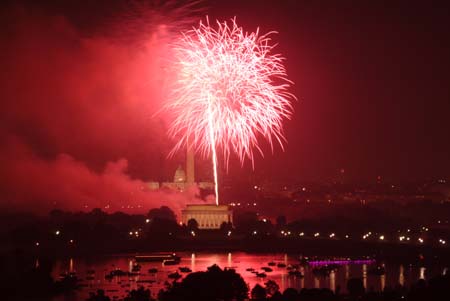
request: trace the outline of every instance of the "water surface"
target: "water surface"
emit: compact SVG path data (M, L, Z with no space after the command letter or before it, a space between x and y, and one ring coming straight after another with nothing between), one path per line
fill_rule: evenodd
M165 281L173 281L167 278L169 274L177 271L179 267L189 267L193 272L206 270L209 266L216 264L223 268L234 268L244 279L251 289L256 284L263 284L268 280L274 280L280 287L281 292L290 286L297 289L306 288L328 288L334 291L340 286L341 292L345 292L347 280L353 277L362 277L365 289L378 291L383 289L387 286L394 287L398 284L408 286L420 279L424 279L445 272L443 267L425 267L396 264L383 264L386 271L385 275L374 275L368 272L377 264L346 263L326 277L313 275L313 267L306 265L299 268L305 277L297 277L288 274L288 270L282 267L272 266L273 272L268 272L266 278L260 278L245 269L250 268L260 271L261 267L267 267L269 262L283 263L287 265L299 263L299 255L291 255L279 253L273 254L255 254L239 252L233 253L206 253L177 253L181 258L180 265L165 266L161 263L149 262L139 263L142 267L138 276L130 276L114 277L110 280L105 279L105 276L115 269L131 272L134 262L134 254L126 254L111 256L106 256L94 259L73 258L57 261L52 273L56 280L62 273L75 272L82 281L83 287L78 291L68 296L60 296L55 300L71 300L75 301L87 299L90 292L94 292L98 289L105 289L107 296L121 298L125 297L128 291L143 286L150 289L153 297L156 297L159 290L165 287ZM151 268L157 268L158 272L154 274L147 272ZM94 270L95 274L88 274L88 270ZM184 277L187 273L181 273Z

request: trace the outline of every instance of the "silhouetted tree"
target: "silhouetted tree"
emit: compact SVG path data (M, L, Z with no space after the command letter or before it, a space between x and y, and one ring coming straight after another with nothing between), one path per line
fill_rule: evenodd
M174 221L176 222L176 218L175 214L169 207L165 206L161 206L160 208L154 208L149 211L147 215L148 218L153 219L157 218L160 219L164 219Z
M223 300L235 300L239 301L248 298L248 288L242 277L233 269L228 269L222 270L217 265L213 265L205 272L197 272L189 274L180 282L175 282L165 290L161 290L158 297L159 301L184 301L193 300L200 301Z
M90 297L86 300L89 301L110 301L110 299L107 295L106 297L104 290L100 289L98 289L96 294L92 293L90 293Z
M287 288L283 293L282 297L284 301L295 301L299 300L299 294L297 290L293 288Z
M244 232L253 231L256 224L257 224L258 220L258 216L255 212L247 211L236 215L234 220L235 224L235 226L239 231Z
M150 290L148 289L144 289L144 287L140 286L137 290L133 290L130 292L129 292L128 296L124 298L124 301L150 301L154 300L154 299L150 297Z
M170 236L173 236L177 234L180 228L179 227L175 220L163 219L158 218L154 218L149 225L147 230L147 234L150 236L155 237L166 238Z
M278 291L279 293L279 286L276 282L272 280L268 280L265 284L265 289L269 297L273 297Z
M198 223L195 219L191 218L193 219L189 219L187 223L187 228L189 232L192 231L197 231L198 229Z
M227 232L232 230L233 228L232 223L230 222L223 222L220 227L220 229L223 233L227 233Z
M258 284L257 283L251 291L251 299L255 301L265 300L267 295L266 290L265 288Z

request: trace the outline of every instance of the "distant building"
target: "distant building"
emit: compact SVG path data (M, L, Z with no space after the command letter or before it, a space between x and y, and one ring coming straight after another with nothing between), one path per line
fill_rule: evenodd
M186 209L182 210L182 223L186 225L190 219L194 219L197 221L199 229L219 229L223 222L229 223L233 221L233 217L232 212L227 205L199 204L201 205L193 204L191 205L187 205Z
M173 182L161 182L163 183L155 182L149 182L147 187L151 190L156 190L162 188L167 188L172 190L183 191L192 186L197 185L201 189L214 189L214 183L210 182L195 182L194 156L193 150L188 149L186 155L186 170L183 169L180 164L176 170L174 175Z

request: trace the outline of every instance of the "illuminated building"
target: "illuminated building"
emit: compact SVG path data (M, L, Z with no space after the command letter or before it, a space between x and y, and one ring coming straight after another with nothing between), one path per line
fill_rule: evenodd
M172 182L161 182L163 183L155 182L149 182L147 187L151 190L156 190L162 188L167 188L172 190L183 191L192 186L197 185L201 189L214 189L214 183L210 182L195 182L195 174L194 153L191 149L187 149L186 156L186 171L180 166L176 169L173 180Z
M227 205L201 204L186 205L188 206L182 211L182 223L186 225L190 219L194 219L197 221L199 229L219 229L223 222L227 222L225 223L232 222L233 218L232 212Z

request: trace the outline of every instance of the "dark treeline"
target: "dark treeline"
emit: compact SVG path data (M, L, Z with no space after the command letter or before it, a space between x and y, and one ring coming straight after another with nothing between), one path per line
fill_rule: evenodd
M256 252L279 251L294 252L301 251L311 255L359 255L390 256L405 259L404 253L413 258L435 258L447 253L448 249L445 245L439 244L439 239L450 241L449 233L444 229L430 226L425 229L422 225L399 229L399 225L387 223L382 220L365 224L350 220L337 218L320 220L300 219L289 222L284 216L280 216L273 221L263 218L255 211L235 211L234 224L224 223L219 230L200 230L196 221L191 219L185 226L179 224L173 211L165 206L149 210L146 214L128 214L121 212L107 213L97 208L89 212L67 212L55 209L46 217L21 214L4 214L0 219L0 238L3 242L2 251L9 251L17 249L34 254L51 254L59 256L144 251L190 251L214 249L251 251ZM400 235L411 238L406 241L399 242ZM363 240L363 235L370 232L372 234ZM326 254L327 250L333 250L334 254ZM424 240L423 244L418 242L418 237ZM383 234L383 240L378 239Z

